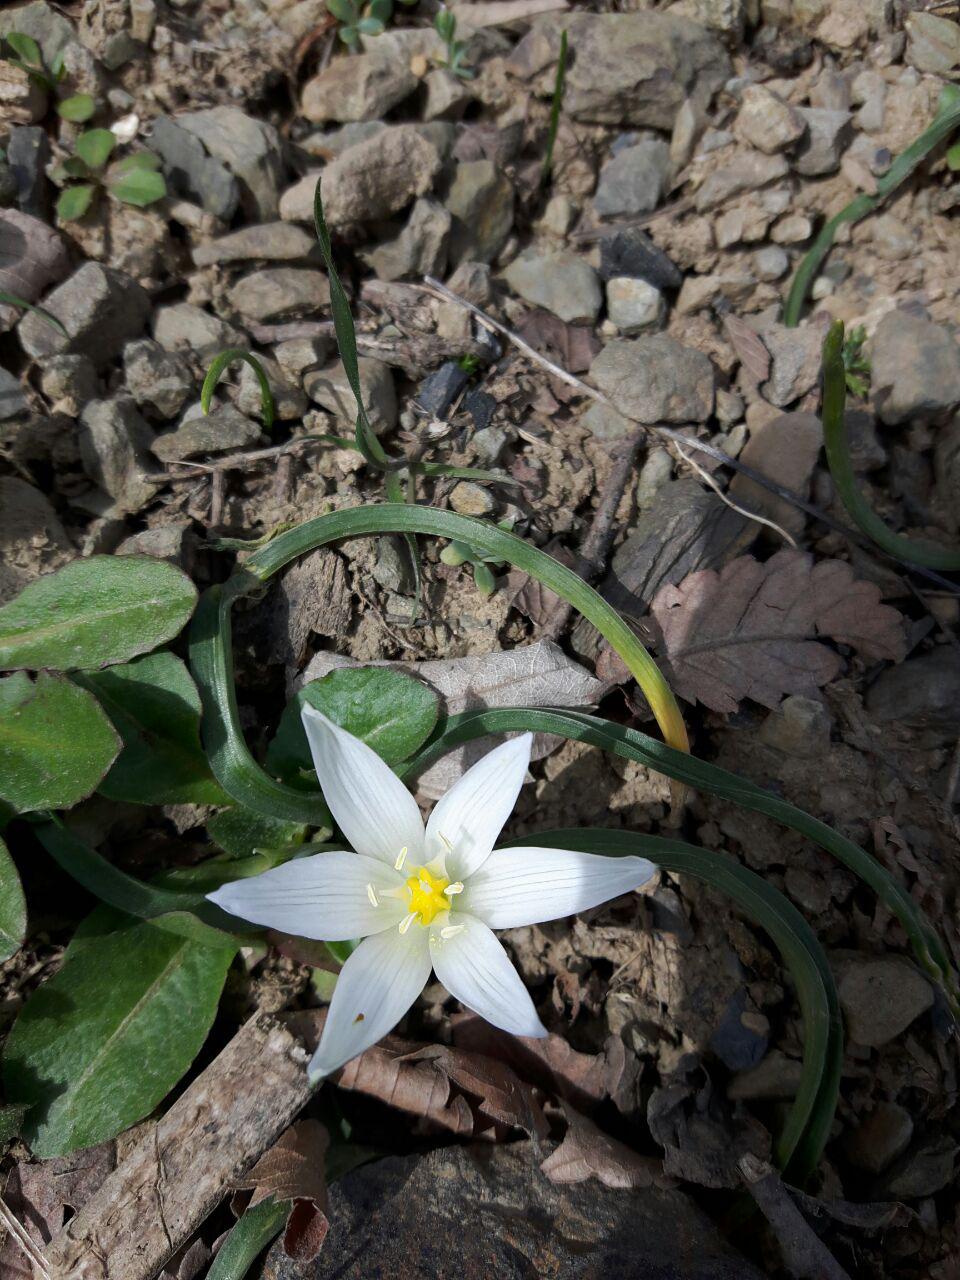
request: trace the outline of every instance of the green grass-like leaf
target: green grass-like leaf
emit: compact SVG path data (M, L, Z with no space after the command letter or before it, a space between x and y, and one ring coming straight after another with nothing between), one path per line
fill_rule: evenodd
M201 389L201 404L204 414L209 414L213 394L221 378L230 365L239 361L246 363L253 369L259 384L261 395L261 405L264 425L268 430L272 427L275 417L275 402L265 370L259 360L249 352L239 348L229 348L222 351L215 357L208 370Z
M546 181L552 169L554 147L558 131L563 99L568 51L568 36L565 29L561 34L558 62L551 105L550 119L541 177L542 182Z

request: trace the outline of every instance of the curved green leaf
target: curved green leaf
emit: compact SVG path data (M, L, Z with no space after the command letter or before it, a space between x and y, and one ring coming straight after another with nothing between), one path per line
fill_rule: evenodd
M207 833L214 842L233 859L244 859L254 856L263 850L275 850L287 845L301 846L309 833L307 824L265 816L241 804L237 804L214 815L206 824Z
M251 353L239 348L229 348L220 352L213 361L205 377L201 390L201 404L204 414L209 413L213 393L228 366L238 361L244 362L252 368L259 383L264 426L268 429L273 425L275 414L275 404L269 381L261 363Z
M94 791L119 753L120 739L94 697L65 678L41 671L35 683L23 672L0 679L0 799L19 813L37 810L72 807Z
M15 31L10 31L3 37L18 56L30 67L40 70L43 66L43 60L40 48L36 40L27 34Z
M98 556L70 562L63 568L33 582L0 610L0 669L48 669L62 671L97 668L123 662L155 648L176 636L192 615L197 599L196 587L184 573L168 562L145 556Z
M232 1228L217 1253L207 1274L207 1280L243 1280L258 1256L283 1229L292 1205L290 1200L276 1201L272 1195L245 1211L242 1216Z
M5 843L0 839L0 962L6 961L20 949L26 936L27 918L26 904L18 872ZM0 1134L0 1142L5 1141Z
M75 146L75 153L93 170L100 170L105 166L117 143L116 136L108 129L97 128L85 131L78 136Z
M111 194L122 202L138 207L146 207L164 198L168 192L163 174L143 167L137 167L109 177L107 185Z
M23 1132L35 1155L47 1159L110 1139L150 1113L187 1071L209 1032L235 947L206 947L140 922L131 922L110 933L83 937L68 948L62 968L32 994L14 1024L3 1051L3 1079L7 1100L30 1106Z
M92 184L84 184L65 188L60 195L56 203L56 210L60 219L64 221L71 221L80 219L86 214L90 207L97 188Z
M82 123L91 118L96 109L95 100L88 94L81 93L64 98L57 105L56 110L58 115L63 119L73 123Z
M60 320L45 309L30 302L15 294L0 290L0 302L30 311L36 314L57 330L65 337L70 337Z

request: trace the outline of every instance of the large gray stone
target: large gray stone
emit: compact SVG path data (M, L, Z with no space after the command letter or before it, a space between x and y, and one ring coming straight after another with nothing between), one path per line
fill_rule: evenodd
M411 125L382 130L367 140L345 151L328 165L322 175L321 190L326 220L332 227L387 219L413 200L429 191L442 163L438 149Z
M360 357L358 361L361 395L371 427L378 434L392 429L397 424L398 410L392 374L388 365L374 358ZM356 401L341 361L337 361L322 369L306 373L304 377L304 388L311 399L332 412L339 418L353 423L356 418Z
M602 217L613 217L651 212L660 202L670 165L669 145L659 140L646 140L618 151L602 168L598 187L593 200L595 212Z
M797 150L795 165L797 172L805 176L817 176L834 172L839 168L843 152L853 139L852 115L849 111L810 107L796 109L806 126L806 132Z
M960 402L960 346L948 330L926 319L900 310L884 316L877 328L870 347L873 398L881 421L890 425L906 422L914 418L937 418Z
M420 278L424 275L442 276L445 270L452 218L448 209L423 196L414 203L406 224L397 235L360 254L363 260L373 269L380 280L393 281L409 276Z
M79 440L81 457L87 474L114 500L114 507L117 514L137 511L156 493L155 487L142 481L142 473L152 469L147 452L153 441L153 433L138 411L135 402L126 395L114 398L90 401L81 414Z
M26 411L28 406L26 396L18 378L0 366L0 421L4 421Z
M151 308L148 296L138 283L123 273L91 261L86 263L43 300L43 305L66 329L67 337L37 313L30 313L19 323L18 332L23 349L33 358L66 352L88 355L98 367L108 364L120 351L126 341L139 335L145 327Z
M910 1024L933 1004L933 990L929 982L911 963L898 956L861 957L844 964L838 986L838 997L845 1016L849 1037L855 1044L872 1047L882 1046L903 1032Z
M16 476L0 475L0 604L4 604L40 574L56 569L73 557L75 553L64 529L50 502L37 488Z
M140 339L127 344L123 352L126 387L141 408L147 408L162 418L171 418L182 409L194 387L194 380L189 363L181 354L168 351L156 341L149 339Z
M504 277L509 286L526 301L550 311L564 321L593 323L599 313L602 297L596 272L581 256L565 251L542 253L530 247L513 260L504 272Z
M512 228L514 212L514 190L509 180L489 159L459 163L444 202L453 217L449 254L451 267L467 261L486 263L492 261L503 246Z
M175 430L159 436L152 442L151 450L162 462L172 462L202 454L215 454L252 445L259 440L261 432L260 424L248 418L229 405L207 414L191 417Z
M305 84L301 98L301 112L310 122L323 123L328 121L355 122L377 120L414 91L420 83L409 67L409 61L375 50L355 56L332 59L323 71Z
M865 701L870 716L880 725L900 725L922 735L923 739L933 742L953 742L960 731L960 659L954 647L948 644L884 670L868 691Z
M70 272L70 258L63 236L38 218L14 209L2 209L0 213L0 288L34 303L48 287L61 282ZM22 318L23 310L0 302L0 332L6 331Z
M175 121L163 116L153 121L150 146L163 160L164 173L171 190L175 193L197 202L209 213L227 223L232 218L239 203L240 191L238 183L228 168L221 160L209 154L198 137Z
M643 423L670 422L705 422L712 412L714 397L714 377L712 364L705 354L683 345L666 333L635 339L620 339L609 342L593 361L589 373L597 387L607 395L617 410L635 421Z
M219 106L178 116L177 125L200 140L208 153L221 162L239 182L241 202L250 216L264 222L277 218L279 203L278 191L284 172L280 137L273 126L251 117L236 107Z
M228 294L231 304L243 317L264 323L314 315L330 303L329 279L323 271L288 267L277 267L253 272L238 279L230 289Z
M289 222L280 221L249 226L193 249L192 254L195 265L200 266L258 259L266 261L295 261L313 256L317 249L316 237Z
M155 315L153 330L156 341L168 351L182 350L203 358L216 353L225 348L247 345L249 339L239 330L193 303L181 302L159 308Z
M780 415L751 432L750 437L740 456L742 461L769 479L807 498L813 473L822 443L822 427L816 414L796 412ZM801 533L806 523L805 513L743 474L737 473L730 485L730 496L748 509L764 516L794 533Z
M692 1280L761 1280L761 1272L730 1248L706 1215L681 1190L652 1188L613 1191L594 1179L570 1185L552 1184L537 1166L541 1158L525 1143L446 1147L423 1154L389 1157L351 1172L330 1187L330 1229L321 1255L308 1266L288 1261L279 1242L267 1255L262 1280L408 1280L456 1276L461 1280L529 1280L533 1277L555 1277L562 1280Z

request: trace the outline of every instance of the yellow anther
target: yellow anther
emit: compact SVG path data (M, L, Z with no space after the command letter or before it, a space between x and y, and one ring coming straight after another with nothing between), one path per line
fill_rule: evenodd
M451 884L448 884L444 891L445 894L449 896L453 896L463 892L465 887L463 882L458 881Z

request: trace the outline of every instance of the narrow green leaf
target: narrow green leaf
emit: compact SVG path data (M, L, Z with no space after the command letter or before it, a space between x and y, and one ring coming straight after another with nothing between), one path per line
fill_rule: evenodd
M261 403L264 425L268 429L273 425L275 414L275 404L269 381L261 363L251 353L239 348L227 348L219 353L209 367L201 389L201 404L204 414L209 414L213 394L226 369L235 362L242 361L252 368L259 384L261 395Z
M83 217L90 208L96 189L92 183L69 187L62 191L56 203L56 210L59 217L65 221L77 220Z
M559 124L565 85L565 80L568 51L568 40L567 31L563 30L561 34L559 55L552 99L549 126L543 164L541 172L541 183L546 181L552 169L553 155Z
M0 839L0 962L6 961L20 949L26 936L27 916L25 899L17 869L4 842ZM6 1140L2 1135L2 1123L0 1123L0 1143Z
M97 668L125 661L155 648L176 636L191 616L197 600L196 588L187 576L168 562L145 556L97 556L71 562L63 568L28 585L23 592L0 609L0 669L45 668L60 671Z
M211 775L200 743L199 730L201 707L197 690L182 660L164 650L100 671L74 676L75 680L94 694L123 738L123 750L98 789L107 798L139 804L226 804L230 801Z
M207 1275L207 1280L244 1280L257 1257L283 1229L292 1205L290 1200L276 1201L272 1195L246 1211L230 1231L217 1253Z
M164 198L168 192L163 174L144 168L136 168L108 179L108 189L113 196L125 203L138 207L145 207Z
M18 812L71 807L92 794L119 752L120 739L93 695L62 677L41 671L35 684L23 672L0 679L0 799Z
M382 667L336 669L321 679L311 682L298 692L284 710L277 732L267 752L266 763L269 771L293 786L303 785L303 773L311 775L309 786L315 789L317 784L301 716L303 705L310 705L372 747L391 766L411 756L427 739L435 727L439 712L438 696L420 681L404 673Z
M192 1063L212 1024L234 948L204 947L141 922L132 922L114 932L84 939L69 946L61 969L34 992L22 1010L6 1042L3 1058L4 1087L8 1101L30 1106L23 1133L36 1156L45 1159L104 1141L145 1117L168 1094Z
M32 36L19 32L13 31L6 34L5 40L20 58L30 67L42 70L43 64L42 53L37 42Z
M116 137L109 129L98 129L86 130L77 137L75 151L93 171L101 170L105 166L117 143Z
M0 291L0 302L30 311L38 315L53 327L57 329L64 337L70 337L60 320L42 307L36 305L17 295L4 291Z
M61 100L56 107L57 113L62 119L75 123L82 123L91 118L96 109L96 102L89 94L76 94Z

